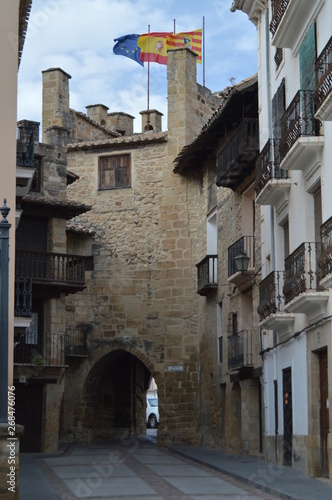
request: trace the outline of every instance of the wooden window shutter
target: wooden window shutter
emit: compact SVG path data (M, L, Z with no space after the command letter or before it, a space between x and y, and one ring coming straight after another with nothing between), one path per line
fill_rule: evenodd
M273 139L281 139L281 119L284 114L285 110L285 79L283 79L279 87L278 87L277 91L272 100L272 119Z
M314 21L310 27L304 39L301 44L299 51L300 75L300 90L314 90L316 82L315 65L317 56L316 43L316 22Z
M315 242L320 242L321 240L320 227L322 223L322 213L321 192L321 188L318 188L314 194L314 222L315 228L314 226L315 234Z
M100 183L100 189L110 189L119 188L130 187L130 157L129 153L124 155L118 155L103 157L99 157Z

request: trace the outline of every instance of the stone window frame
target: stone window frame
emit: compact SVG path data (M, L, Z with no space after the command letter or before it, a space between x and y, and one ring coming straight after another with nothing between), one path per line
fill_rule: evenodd
M131 153L123 153L119 154L98 156L98 169L99 189L100 191L109 190L131 188Z

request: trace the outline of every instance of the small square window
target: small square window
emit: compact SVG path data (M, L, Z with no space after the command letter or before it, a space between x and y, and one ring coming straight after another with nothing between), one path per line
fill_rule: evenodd
M42 175L41 166L41 158L39 157L35 157L34 160L34 166L35 170L33 178L31 183L30 190L32 192L40 192L41 190L41 179Z
M102 190L112 189L125 188L131 187L131 161L130 154L126 154L122 155L106 156L99 158L99 189Z

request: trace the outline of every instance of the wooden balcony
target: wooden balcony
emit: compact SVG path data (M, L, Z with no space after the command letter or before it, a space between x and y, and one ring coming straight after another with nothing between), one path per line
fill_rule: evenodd
M318 264L320 272L320 283L323 287L328 288L332 288L332 216L328 220L321 225L321 240L322 244L321 253L319 257Z
M284 278L284 271L272 271L259 285L259 304L257 311L260 317L260 326L269 329L282 333L289 332L295 320L295 315L291 313L286 312L283 292Z
M228 370L247 370L253 368L253 330L243 330L228 337Z
M242 236L241 238L231 245L228 249L228 281L236 286L240 292L245 292L252 288L254 283L255 269L255 244L253 236ZM248 268L248 270L243 273L237 270L234 258L242 254L246 254L250 258Z
M68 294L83 290L85 287L85 277L86 263L89 257L57 253L16 250L15 273L16 279L21 280L25 278L31 278L33 290L33 294L42 293L42 296L58 296L59 292Z
M270 24L270 31L272 35L272 45L278 48L289 48L293 51L298 43L301 35L305 28L307 21L315 11L316 3L311 0L271 0L272 12L272 18Z
M332 49L332 36L317 59L315 66L316 74L316 86L314 94L314 99L316 106L316 118L322 121L332 121Z
M287 171L280 168L280 153L279 148L280 144L280 140L274 139L269 139L260 154L256 163L256 180L255 184L256 202L261 205L272 205L276 206L288 198L291 184Z
M38 368L43 367L65 367L65 336L61 334L53 334L35 335L30 332L27 332L23 335L15 335L14 354L14 365L21 365L30 366Z
M304 242L296 250L285 259L285 278L283 290L285 301L286 311L306 314L310 318L316 318L325 313L329 292L324 290L320 283L321 275L318 264L321 252L321 243Z
M281 167L286 170L306 170L316 164L320 158L324 144L324 138L320 136L320 128L319 123L315 117L315 105L313 97L314 91L300 90L297 93L281 119L282 135L279 146Z
M255 166L259 150L258 123L258 119L245 118L229 139L223 146L217 156L217 177L216 184L219 186L228 187L234 190L243 180L247 176L251 173Z
M197 269L197 293L203 296L206 296L213 291L217 289L217 255L207 255L200 263L196 265Z

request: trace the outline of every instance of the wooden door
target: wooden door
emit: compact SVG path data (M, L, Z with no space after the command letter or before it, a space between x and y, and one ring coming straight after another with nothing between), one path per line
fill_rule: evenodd
M321 447L321 475L324 477L329 477L328 445L329 421L329 411L328 388L328 360L327 349L325 349L319 353L319 363L320 385L320 425Z
M291 372L291 368L283 369L283 397L284 437L284 465L292 465L292 440L293 432L292 409L292 389Z
M42 427L42 413L43 391L43 384L31 384L27 385L23 384L16 384L15 388L16 398L16 423L24 425L25 429L24 434L20 441L20 452L41 452Z

